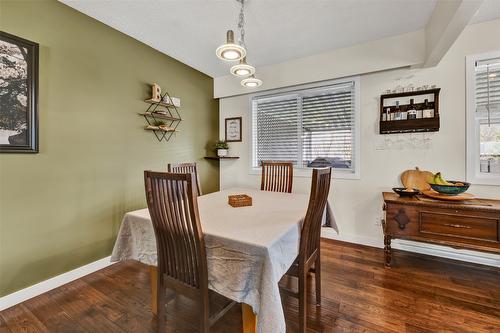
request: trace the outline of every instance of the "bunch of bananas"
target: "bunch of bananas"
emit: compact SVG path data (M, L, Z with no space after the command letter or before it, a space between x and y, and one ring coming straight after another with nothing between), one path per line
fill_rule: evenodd
M442 178L442 176L440 172L438 172L432 176L429 177L428 182L430 184L442 185L453 186L464 186L464 184L459 182L455 182L453 183L449 182Z

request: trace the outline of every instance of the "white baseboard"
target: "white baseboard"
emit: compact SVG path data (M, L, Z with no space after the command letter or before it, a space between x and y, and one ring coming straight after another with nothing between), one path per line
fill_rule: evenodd
M457 260L479 264L496 267L500 267L500 255L496 255L492 253L473 251L468 250L456 249L449 247L426 243L401 240L393 240L393 248L407 251L440 257Z
M392 241L392 248L428 255L457 260L496 267L500 267L500 255L490 253L466 250L456 249L449 247L426 243L420 242L416 242L397 239ZM379 248L383 248L383 241L379 239L356 235L342 233L338 235L330 228L323 228L322 233L322 237L352 243L370 246Z
M0 298L0 311L8 308L44 293L58 287L68 283L89 274L114 264L110 262L110 256L106 257L91 263L80 267L68 272L59 275L26 288L7 295Z

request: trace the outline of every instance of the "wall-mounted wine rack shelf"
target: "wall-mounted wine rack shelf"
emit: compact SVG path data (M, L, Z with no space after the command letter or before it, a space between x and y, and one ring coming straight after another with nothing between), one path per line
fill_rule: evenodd
M440 88L424 90L381 95L380 100L380 134L410 133L415 132L432 132L439 131L440 126L439 105L439 98ZM388 120L387 115L388 110L391 114L402 113L407 115L410 108L410 98L415 100L413 106L421 116L415 119L408 119L408 117L396 120ZM433 110L432 116L425 117L423 114L424 109ZM396 100L400 105L395 105ZM428 102L424 103L425 98Z

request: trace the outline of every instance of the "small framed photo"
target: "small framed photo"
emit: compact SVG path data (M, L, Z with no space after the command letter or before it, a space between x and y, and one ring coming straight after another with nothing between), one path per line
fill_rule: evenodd
M0 153L38 153L38 58L39 48L38 44L4 32L0 30L0 147Z
M226 142L241 142L242 140L242 117L237 117L233 118L226 118L225 121L225 136Z

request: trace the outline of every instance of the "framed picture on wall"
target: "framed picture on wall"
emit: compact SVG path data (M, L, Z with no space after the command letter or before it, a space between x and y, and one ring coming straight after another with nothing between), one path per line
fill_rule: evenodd
M38 153L38 59L39 47L37 43L0 31L0 153Z
M242 140L242 117L237 117L233 118L226 118L225 121L225 136L226 142L241 142Z

